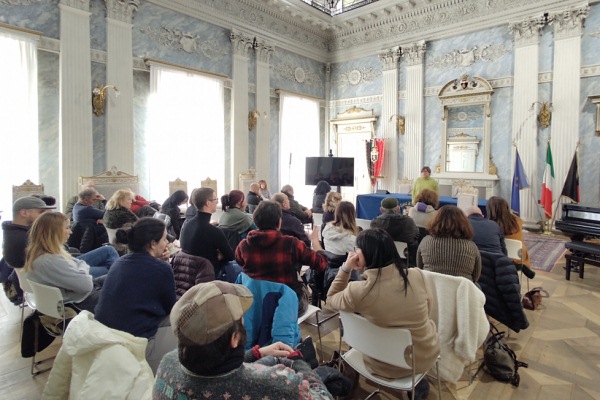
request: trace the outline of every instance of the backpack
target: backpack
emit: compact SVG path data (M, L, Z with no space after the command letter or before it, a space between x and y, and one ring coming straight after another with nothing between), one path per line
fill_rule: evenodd
M513 350L502 340L506 332L500 332L492 325L490 335L484 344L484 365L487 372L497 380L505 382L510 382L513 386L518 387L520 382L520 377L518 371L519 366L527 368L528 364L518 360Z

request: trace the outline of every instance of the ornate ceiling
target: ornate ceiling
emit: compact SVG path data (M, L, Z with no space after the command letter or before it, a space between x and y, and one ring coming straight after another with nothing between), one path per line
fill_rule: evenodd
M422 40L427 41L474 31L500 25L518 21L540 15L547 11L557 11L587 3L580 0L382 0L332 17L299 0L147 0L153 3L229 29L236 29L258 37L272 44L323 62L339 62L369 55L398 46L403 46Z

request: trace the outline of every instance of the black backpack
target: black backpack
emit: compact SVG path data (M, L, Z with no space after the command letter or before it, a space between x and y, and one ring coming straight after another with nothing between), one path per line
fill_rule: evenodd
M520 382L520 377L518 371L519 366L527 368L528 364L518 360L513 350L502 340L506 332L500 332L492 324L490 335L484 344L484 365L487 372L499 381L510 382L513 386L518 387Z

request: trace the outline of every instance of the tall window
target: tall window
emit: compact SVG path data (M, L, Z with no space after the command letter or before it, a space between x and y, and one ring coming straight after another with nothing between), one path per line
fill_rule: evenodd
M221 80L198 74L152 64L150 76L150 94L148 112L147 143L150 197L162 203L168 196L168 181L174 180L178 177L188 182L189 191L200 186L200 181L209 177L217 180L219 189L223 187L224 181L224 125L223 84Z
M23 36L0 28L0 86L2 90L0 97L0 148L2 152L0 159L0 191L0 210L4 210L3 219L11 220L12 185L21 185L27 178L39 185L38 150L38 106L37 83L37 44L35 39Z
M280 133L280 170L279 174L281 186L288 183L294 187L295 197L300 203L308 207L312 206L312 194L315 186L305 186L305 157L319 156L320 137L319 122L319 106L318 101L286 93L280 91Z

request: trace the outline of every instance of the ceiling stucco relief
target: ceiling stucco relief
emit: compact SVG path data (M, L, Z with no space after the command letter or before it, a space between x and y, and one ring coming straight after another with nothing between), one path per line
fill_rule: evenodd
M341 87L345 87L349 85L353 85L352 86L365 84L373 82L376 78L382 75L382 71L371 67L362 67L334 75L331 83L335 83Z
M294 82L310 86L320 84L321 80L319 76L314 72L305 70L301 67L285 63L275 65L271 68L281 76L285 79Z
M185 32L175 29L162 26L156 27L147 26L145 27L140 27L139 31L152 39L156 40L161 46L170 47L182 52L201 54L214 61L219 61L225 56L226 51L220 47L216 40L200 40L199 36L190 32Z
M478 62L494 62L512 50L501 44L488 44L481 46L475 46L470 49L455 50L438 57L434 57L432 61L428 63L428 67L433 68L443 69L465 67L469 66Z
M34 3L39 3L42 1L40 0L0 0L0 4L6 4L10 6L25 6L30 5Z

